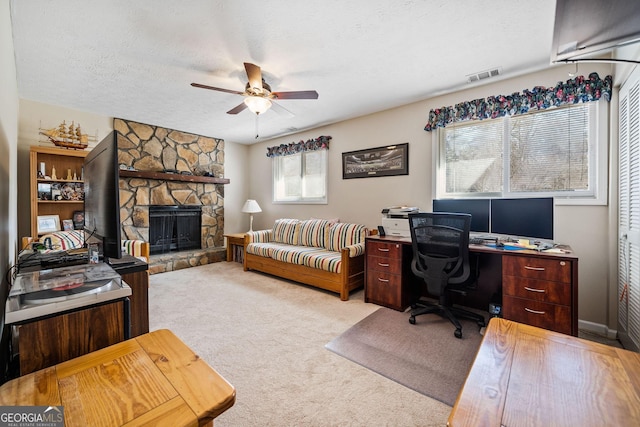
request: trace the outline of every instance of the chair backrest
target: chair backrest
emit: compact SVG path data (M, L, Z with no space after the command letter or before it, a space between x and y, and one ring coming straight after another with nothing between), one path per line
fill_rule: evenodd
M412 272L426 281L429 294L440 297L447 285L463 285L470 281L471 273L469 258L469 235L471 219L471 215L459 213L416 213L408 215L413 249Z

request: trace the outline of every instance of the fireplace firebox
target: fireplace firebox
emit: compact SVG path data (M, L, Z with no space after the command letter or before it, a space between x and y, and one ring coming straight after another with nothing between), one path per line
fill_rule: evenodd
M196 249L201 249L201 231L202 217L201 206L187 205L172 205L168 206L160 205L151 205L149 208L149 232L150 254L158 254Z

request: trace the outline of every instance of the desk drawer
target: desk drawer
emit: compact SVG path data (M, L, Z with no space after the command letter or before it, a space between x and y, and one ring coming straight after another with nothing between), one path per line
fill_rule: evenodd
M555 259L547 259L534 257L520 256L503 256L503 269L502 267L503 276L513 276L566 283L570 284L572 280L572 264L569 260Z
M569 306L546 303L532 300L503 295L503 314L504 318L510 320L555 331L566 334L571 334L571 311Z
M366 277L365 298L366 302L374 303L398 310L404 310L407 296L403 296L402 289L402 275L390 274L383 272L368 270Z
M367 240L366 252L367 256L375 256L391 258L396 259L402 259L402 244L397 243L383 242L375 242Z
M367 271L375 271L384 272L392 274L402 274L402 261L400 258L396 259L392 258L367 255Z
M513 296L543 302L571 306L571 284L554 282L505 275L503 278L503 294L509 296Z

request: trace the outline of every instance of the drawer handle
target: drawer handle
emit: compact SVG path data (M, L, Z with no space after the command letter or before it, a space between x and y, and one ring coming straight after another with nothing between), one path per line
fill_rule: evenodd
M378 251L384 252L388 252L391 251L387 248L378 248Z
M541 293L545 293L546 291L543 289L538 289L532 288L525 286L524 289L528 291Z
M387 264L383 263L378 263L378 266L384 267L388 267L391 265L387 263L385 263Z
M383 282L387 283L391 280L379 278L378 279L379 282Z
M530 309L525 307L525 311L526 311L533 314L538 314L543 315L546 313L543 311L539 311Z
M541 271L545 271L545 268L541 267L537 267L525 266L523 267L528 270Z

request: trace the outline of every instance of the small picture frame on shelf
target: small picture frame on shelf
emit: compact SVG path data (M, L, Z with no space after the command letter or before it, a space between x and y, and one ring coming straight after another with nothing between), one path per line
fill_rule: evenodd
M38 234L42 234L50 232L60 231L60 220L58 215L42 215L37 217L37 228Z
M52 198L51 191L52 191L50 183L39 183L37 184L38 190L38 200L51 200Z
M51 183L51 200L58 201L62 200L61 184L57 183L53 183L52 185Z
M73 228L76 230L82 230L84 227L84 211L74 211L73 214L72 220L73 224Z
M74 229L74 224L72 219L67 219L63 220L63 230L66 231L70 231Z

